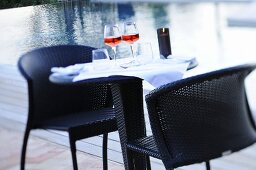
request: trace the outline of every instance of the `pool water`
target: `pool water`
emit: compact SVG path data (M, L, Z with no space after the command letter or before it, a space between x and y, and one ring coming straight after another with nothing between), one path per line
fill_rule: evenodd
M105 24L114 22L120 25L126 20L132 20L136 22L138 26L140 34L140 42L151 42L153 51L155 57L159 57L159 53L156 29L162 27L166 27L170 28L172 51L174 55L185 55L196 56L200 63L209 63L214 64L222 62L241 62L241 58L245 61L255 61L255 57L256 28L251 28L227 27L227 18L241 8L249 4L246 3L156 3L137 2L129 3L120 3L89 1L78 1L46 5L34 6L10 9L0 10L0 64L10 64L15 65L19 57L24 53L35 48L60 44L79 44L97 47L106 47L103 42L103 30ZM122 46L128 46L128 44L122 43Z

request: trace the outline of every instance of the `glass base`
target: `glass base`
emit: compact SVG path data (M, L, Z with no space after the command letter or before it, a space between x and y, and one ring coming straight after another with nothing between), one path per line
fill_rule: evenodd
M127 68L141 65L137 60L133 60L127 63L121 64L120 67L125 68Z

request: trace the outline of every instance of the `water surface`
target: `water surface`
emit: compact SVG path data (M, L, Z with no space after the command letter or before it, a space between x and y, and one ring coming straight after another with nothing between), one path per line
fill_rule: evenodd
M241 62L241 58L245 61L255 61L255 55L256 29L252 28L239 28L227 26L227 17L246 5L246 3L148 3L144 2L122 3L113 3L109 2L103 3L97 2L84 1L80 2L70 2L47 5L34 6L19 8L0 10L0 30L1 34L0 39L0 63L7 64L16 64L19 56L28 51L35 48L60 44L78 44L87 45L95 47L106 47L103 43L103 28L106 23L114 22L120 24L126 20L135 20L139 29L141 42L151 42L152 44L155 57L159 57L156 29L160 27L169 27L171 36L172 52L176 55L192 55L197 57L200 63L213 64L223 62Z

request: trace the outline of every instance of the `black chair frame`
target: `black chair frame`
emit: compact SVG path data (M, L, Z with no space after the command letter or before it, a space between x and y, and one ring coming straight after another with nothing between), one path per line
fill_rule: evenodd
M210 160L220 157L228 153L233 153L249 146L256 142L255 124L251 113L247 99L244 82L245 78L256 68L256 65L247 64L215 71L177 81L160 87L154 90L146 96L146 99L153 136L146 136L145 133L140 135L135 135L139 128L143 129L146 121L141 117L137 118L135 113L133 118L128 116L126 110L121 103L124 96L116 94L113 99L115 103L119 101L120 105L115 105L115 109L118 117L118 121L123 122L123 130L126 146L124 154L127 156L127 170L150 170L151 168L149 160L149 156L161 159L166 169L170 170L178 167L197 163L206 162L206 169L210 170ZM120 93L123 89L118 85L114 85L111 90ZM142 123L141 125L133 124L134 121ZM140 110L144 108L137 108Z
M107 147L108 133L117 130L116 120L112 102L111 89L109 83L101 84L88 84L64 85L52 84L49 80L50 71L52 67L64 67L79 63L87 63L92 61L92 52L95 48L87 46L77 45L56 45L58 46L45 47L33 50L21 56L18 62L18 67L21 73L27 81L28 89L28 98L29 102L28 111L28 117L24 137L21 156L21 170L25 170L25 160L27 144L29 136L31 130L36 129L51 129L64 131L68 132L70 147L72 155L73 165L74 170L78 170L76 155L76 141L82 139L103 134L103 169L107 170Z

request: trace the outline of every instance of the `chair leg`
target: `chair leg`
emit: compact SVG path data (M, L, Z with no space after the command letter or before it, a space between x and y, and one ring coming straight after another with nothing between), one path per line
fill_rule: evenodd
M107 149L108 137L108 133L104 134L103 135L103 170L108 170L108 164L107 153Z
M69 135L70 144L71 154L72 154L73 168L74 170L78 170L77 160L76 155L76 144L75 143L76 141L72 139L73 138Z
M150 157L148 156L146 156L147 166L147 170L151 170Z
M20 169L23 170L25 169L25 165L26 151L28 139L29 137L30 129L26 128L24 136L22 148L21 157Z
M206 161L205 163L206 165L206 170L210 170L211 169L210 166L210 161Z

